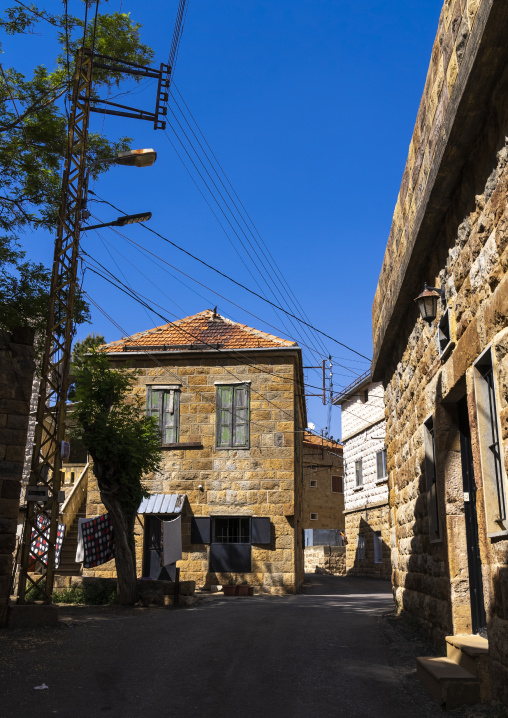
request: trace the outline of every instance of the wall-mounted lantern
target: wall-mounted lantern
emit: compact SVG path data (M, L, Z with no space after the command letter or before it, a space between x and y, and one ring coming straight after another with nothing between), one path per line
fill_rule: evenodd
M437 316L437 309L438 299L441 298L442 302L445 303L445 292L443 288L430 287L429 288L425 282L423 292L414 300L418 305L422 318L430 325Z

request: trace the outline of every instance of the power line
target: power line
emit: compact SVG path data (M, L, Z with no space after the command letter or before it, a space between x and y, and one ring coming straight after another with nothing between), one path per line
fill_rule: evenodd
M282 301L290 309L291 298L284 286L285 279L279 269L279 278L275 271L272 263L260 244L227 187L195 132L173 93L171 93L174 102L187 126L198 144L201 151L221 185L241 220L269 266L269 270L257 252L231 207L225 199L213 180L199 154L171 108L170 109L185 137L219 193L227 208L249 245L262 265L264 272L260 271L253 259L249 257L272 293L273 297L276 298L275 292L279 295L277 301ZM239 203L245 212L245 209L239 200L238 196L224 172L185 102L177 88L178 93L203 139L220 168ZM266 280L266 276L270 277L274 289L270 288ZM303 329L308 340L313 342L306 329ZM289 303L282 293L281 286L289 300ZM323 350L327 353L326 347L321 343ZM297 312L296 306L293 301L293 308ZM282 283L277 284L280 278Z
M310 321L299 301L288 283L260 233L239 197L230 180L212 149L198 123L184 99L176 84L173 82L173 87L175 88L187 111L204 141L226 181L233 193L250 223L265 249L268 256L272 261L277 271L282 283L286 285L287 289L292 296L305 319L310 322ZM326 355L327 349L321 341L318 335L316 335ZM173 93L171 93L173 98L176 102Z
M136 242L112 226L111 228L114 232L138 249L141 253L145 253L165 264L197 284L210 291L217 296L243 311L279 332L282 332L282 330L237 304L223 295L209 287L161 257L145 247ZM144 275L139 268L128 262L160 291L178 306L181 311L186 312L183 308L178 305L167 295L151 280ZM355 375L359 375L356 371L344 365L336 363L337 365ZM171 276L179 281L181 281L170 272L161 267L165 271ZM127 261L129 261L119 251L115 246L115 250ZM196 292L196 294L207 301L209 300ZM183 285L193 291L191 287L182 282ZM92 215L96 220L101 221L96 215ZM159 266L154 259L150 260ZM304 346L308 346L302 342ZM291 335L288 336L292 339Z
M277 305L246 286L240 282L227 275L174 242L145 224L139 225L145 230L150 232L209 269L213 271L237 286L241 288L277 309L292 317L301 323L304 324L328 339L370 362L369 358L342 342L338 340L288 311ZM127 216L127 213L110 202L103 200L105 202L117 211ZM102 199L96 192L89 192Z

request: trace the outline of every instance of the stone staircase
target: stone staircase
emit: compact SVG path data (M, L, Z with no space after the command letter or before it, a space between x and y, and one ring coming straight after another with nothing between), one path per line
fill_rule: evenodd
M81 563L76 563L75 559L77 547L78 535L78 518L86 518L86 496L75 516L73 523L67 530L63 541L59 567L55 572L56 575L65 576L77 576L81 575Z
M453 709L463 705L470 705L490 700L490 682L488 670L488 640L477 635L446 636L447 657L430 658L422 657L417 658L417 675L426 689L444 709Z

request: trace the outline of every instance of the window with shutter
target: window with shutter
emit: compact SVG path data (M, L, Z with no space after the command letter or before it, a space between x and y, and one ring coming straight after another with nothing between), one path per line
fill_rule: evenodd
M161 435L161 439L162 445L174 443L178 443L179 439L179 422L180 400L180 392L178 388L171 387L165 388L155 388L149 387L147 395L147 414L156 418Z
M331 479L331 491L334 493L343 493L343 481L341 476L332 476Z
M216 448L249 447L249 387L246 383L236 385L223 385L217 386L216 420Z

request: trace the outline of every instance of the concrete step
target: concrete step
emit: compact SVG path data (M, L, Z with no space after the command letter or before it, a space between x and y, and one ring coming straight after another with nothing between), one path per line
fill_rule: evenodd
M453 709L463 705L472 705L480 702L481 698L480 683L478 678L448 658L417 657L417 674L419 679L429 693L443 709Z
M491 693L490 686L490 676L488 668L488 659L489 649L488 640L478 635L457 635L445 637L447 648L447 657L479 679L481 690L481 701L484 702L490 700Z

